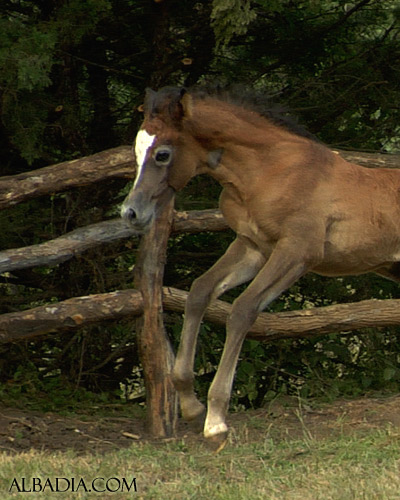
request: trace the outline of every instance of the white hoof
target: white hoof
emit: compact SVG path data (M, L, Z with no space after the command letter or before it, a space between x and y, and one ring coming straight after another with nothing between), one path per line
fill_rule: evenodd
M217 424L210 427L206 423L204 431L204 435L207 439L215 437L215 436L226 435L228 431L228 428L226 424L222 422L222 423Z

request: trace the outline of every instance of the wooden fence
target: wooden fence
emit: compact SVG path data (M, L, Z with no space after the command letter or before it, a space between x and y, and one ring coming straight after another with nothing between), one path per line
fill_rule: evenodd
M142 317L142 325L137 334L138 347L145 378L148 428L151 433L158 437L172 436L175 432L177 416L177 398L170 377L174 356L163 325L162 310L183 311L187 294L184 290L162 287L167 244L170 233L210 231L220 231L228 228L219 210L174 212L172 200L167 200L162 216L155 223L150 232L141 238L134 279L135 289L78 297L24 311L4 314L0 318L0 343L7 343L46 334L51 335L62 330L72 331L77 328L97 322L128 317ZM307 337L334 332L346 332L365 327L377 327L400 324L400 300L368 300L357 303L331 306L298 311L260 315L247 336L258 340L267 341L291 337ZM70 161L22 174L0 178L0 208L5 208L38 196L47 195L110 178L133 178L135 173L130 147L122 146L80 159ZM90 248L119 239L132 237L134 233L129 225L121 219L114 219L80 228L45 243L0 252L0 273L37 266L51 266L68 260ZM346 159L370 167L400 168L400 155L384 155L353 152L339 152ZM208 320L223 324L230 312L230 305L217 299L209 307L205 316Z

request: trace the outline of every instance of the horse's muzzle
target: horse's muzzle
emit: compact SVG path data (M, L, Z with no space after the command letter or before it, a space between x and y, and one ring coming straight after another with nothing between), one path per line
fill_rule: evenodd
M121 216L132 225L135 231L141 234L146 233L150 228L153 222L166 205L174 196L175 192L171 187L167 186L165 190L153 197L151 197L139 190L131 192L124 201L121 208Z
M150 227L153 221L155 213L154 211L154 207L148 207L148 210L139 209L128 199L124 201L124 202L121 208L121 217L127 221L133 226L134 230L140 233L145 233Z

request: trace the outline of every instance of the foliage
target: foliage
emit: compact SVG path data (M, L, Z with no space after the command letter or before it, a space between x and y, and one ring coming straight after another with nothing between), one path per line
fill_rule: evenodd
M85 409L89 405L102 404L119 401L115 395L109 392L94 393L81 387L77 387L58 377L41 377L33 363L29 363L16 370L12 379L6 384L0 387L0 397L3 403L11 406L43 411L56 411L64 413L71 411L76 411L80 408Z
M255 11L251 9L250 0L214 0L211 15L211 24L214 29L217 44L217 48L221 45L226 46L231 40L234 35L242 35L246 33L248 26L256 17Z
M10 144L15 156L8 170L28 168L23 159L36 166L61 160L60 151L68 159L128 140L140 119L140 114L132 115L132 111L140 102L145 87L167 84L193 84L202 80L239 81L278 96L279 100L299 113L306 124L326 142L347 147L392 150L397 144L399 113L395 104L398 90L399 24L400 4L398 0L371 0L351 4L343 0L301 1L294 3L290 0L211 0L203 2L168 0L150 5L134 0L117 0L54 2L37 2L26 0L17 2L5 1L0 8L0 91L2 135L0 153L4 165L8 164Z
M69 110L64 100L67 96L63 95L63 102L57 101L57 85L61 85L60 76L66 77L63 68L69 47L81 42L84 36L93 31L101 18L105 15L110 6L106 0L80 2L76 0L61 6L51 21L38 11L32 2L24 2L27 10L22 12L17 8L22 6L15 4L16 10L10 12L7 5L0 20L0 65L1 71L0 84L2 91L2 120L11 142L21 153L22 157L31 163L42 155L44 151L43 139L50 126L49 119L52 112L58 114L65 106ZM74 120L76 127L78 122Z
M2 175L19 173L131 142L142 116L137 110L146 87L214 82L241 83L271 95L298 115L301 122L326 143L344 148L390 152L400 150L399 84L400 80L400 0L365 0L352 3L344 0L209 0L201 2L171 0L145 2L137 0L76 0L64 1L4 0L0 6L0 162ZM399 389L397 328L343 336L327 336L311 341L286 341L266 345L249 341L244 346L236 378L233 406L259 406L280 393L330 397L372 390ZM76 336L62 334L34 342L16 344L3 351L0 379L4 384L18 376L18 384L5 387L8 392L30 376L44 392L52 393L49 375L89 391L122 391L121 387L132 387L140 402L141 376L132 323L104 324L78 332ZM131 243L121 242L91 252L53 268L18 271L0 277L4 313L70 297L131 286L131 271L136 258ZM0 246L8 248L37 243L58 236L77 227L114 216L124 195L125 182L115 181L31 201L2 212ZM396 297L397 286L373 277L330 281L309 275L272 305L274 311L371 298ZM203 234L171 238L165 283L185 288L220 256L231 240L232 234ZM198 389L203 398L220 356L224 330L204 323L198 358ZM209 178L196 178L178 198L179 208L198 209L216 207L219 189ZM176 314L167 317L168 330L176 344L182 319ZM27 394L35 390L34 385L22 384ZM226 299L232 300L237 292L231 292Z

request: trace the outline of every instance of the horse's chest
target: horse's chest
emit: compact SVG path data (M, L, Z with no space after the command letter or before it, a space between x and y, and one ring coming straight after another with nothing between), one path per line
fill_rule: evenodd
M220 207L228 224L235 233L250 240L264 253L268 253L279 238L279 223L277 225L272 213L265 217L264 211L261 215L258 205L253 206L249 203L245 203L237 197L233 196L225 190L220 199Z
M259 225L253 218L243 211L241 214L234 214L233 212L223 213L229 225L235 232L239 236L241 236L253 242L253 244L259 248L264 253L270 253L270 252L276 241L271 234Z

